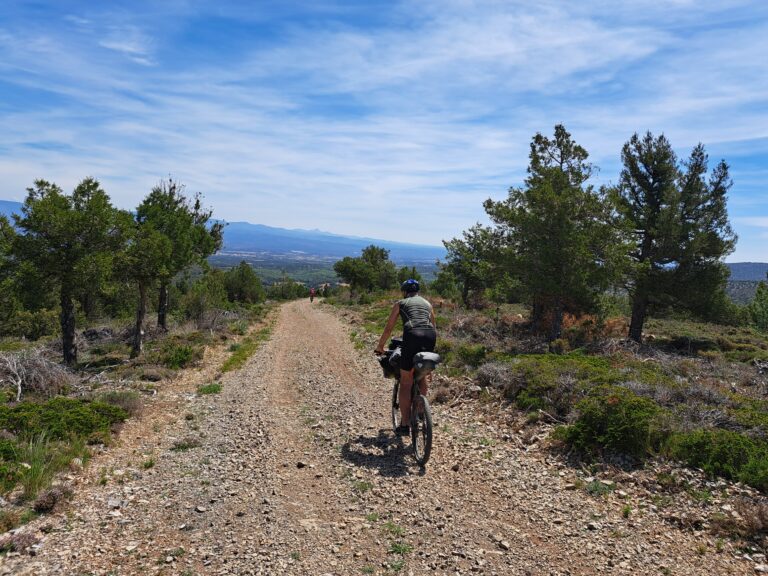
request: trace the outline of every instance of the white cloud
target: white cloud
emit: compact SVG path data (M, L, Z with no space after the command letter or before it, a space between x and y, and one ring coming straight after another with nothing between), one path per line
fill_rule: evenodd
M99 45L110 50L120 53L137 63L145 65L152 65L151 53L152 41L143 31L134 26L115 26L110 28L107 35L99 41Z
M739 217L734 219L737 223L753 227L768 228L768 216L764 217Z
M681 2L663 6L650 1L616 3L415 1L395 5L370 27L343 20L348 4L312 5L324 19L275 27L274 39L214 58L202 47L189 56L175 34L186 34L187 2L150 4L132 14L90 12L68 20L80 28L0 31L0 73L25 89L57 94L51 104L1 112L5 150L0 165L6 183L0 194L10 197L42 175L70 188L85 175L97 176L120 205L133 207L158 179L171 173L194 190L204 191L220 217L291 227L321 228L367 236L402 237L401 228L408 228L410 240L437 243L483 218L482 199L501 196L524 179L530 136L563 121L602 168L601 180L616 179L620 146L635 131L666 132L676 147L767 138L762 111L768 98L768 21L760 4L699 2L695 11ZM216 15L239 11L238 19L269 22L269 13L223 4ZM418 228L410 225L398 207L405 200L426 208ZM746 10L754 16L740 27L710 26L714 22L743 16ZM29 148L29 141L57 142L59 150ZM765 167L749 171L751 182L765 181ZM193 4L200 22L214 7ZM124 66L126 59L145 66Z

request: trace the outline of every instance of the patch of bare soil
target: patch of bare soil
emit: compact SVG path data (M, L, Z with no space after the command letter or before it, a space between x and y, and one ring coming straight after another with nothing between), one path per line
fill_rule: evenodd
M436 405L433 455L425 471L414 464L408 441L394 437L389 424L390 380L384 380L370 350L355 350L345 323L316 303L302 301L283 304L271 338L241 370L223 376L221 394L197 396L196 387L212 379L224 356L206 359L202 372L188 371L162 390L141 419L127 423L116 446L97 456L78 480L75 497L68 511L36 520L22 530L37 531L43 539L34 557L11 555L0 561L1 574L490 574L752 574L756 564L696 525L681 528L661 512L650 488L630 474L620 478L591 478L545 450L536 434L523 433L508 412L490 410L473 400Z

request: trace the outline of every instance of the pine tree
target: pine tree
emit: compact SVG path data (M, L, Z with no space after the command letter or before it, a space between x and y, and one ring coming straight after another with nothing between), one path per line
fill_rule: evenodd
M497 202L488 199L484 205L502 241L504 265L510 276L518 278L523 296L532 305L532 323L535 330L545 330L551 341L560 337L564 312L578 314L595 311L600 297L615 276L619 260L618 238L611 224L612 213L602 191L597 191L587 183L593 172L586 150L574 142L570 135L562 125L556 125L552 140L538 133L531 142L528 176L523 187L510 189L508 199Z
M445 279L450 278L458 284L462 302L465 307L469 307L491 284L494 271L494 265L498 260L498 250L493 233L488 227L477 224L462 233L462 237L443 242L446 250L446 261L441 266L441 271L449 274Z
M766 332L768 332L768 285L764 282L759 282L754 299L748 306L748 310L752 321L759 330Z
M38 179L29 190L20 216L13 216L20 231L14 243L14 256L34 267L44 280L54 283L58 287L64 363L71 365L77 362L77 349L75 339L75 300L78 294L98 289L111 273L114 255L119 253L125 240L124 231L125 215L112 206L108 196L94 178L86 178L78 184L71 196L66 196L57 185Z
M170 179L159 183L142 202L137 209L137 219L142 223L150 223L156 232L164 235L170 242L171 250L164 265L162 277L158 278L159 297L158 302L158 327L167 330L168 289L171 278L192 264L200 262L220 249L222 244L223 224L217 223L209 224L212 213L203 209L200 196L196 195L190 200L185 194L183 185Z
M252 303L263 302L266 296L262 283L258 276L251 266L245 261L241 261L239 265L226 272L224 276L224 283L229 301L233 302Z
M629 243L627 284L632 300L632 314L628 336L637 342L641 341L643 326L650 307L682 307L699 312L706 311L722 296L727 273L721 259L733 250L736 238L728 222L726 207L726 194L731 185L727 164L720 162L707 181L707 157L702 144L695 147L688 161L680 164L668 140L662 135L655 138L649 131L642 139L636 134L623 146L622 154L623 168L618 185L609 191Z

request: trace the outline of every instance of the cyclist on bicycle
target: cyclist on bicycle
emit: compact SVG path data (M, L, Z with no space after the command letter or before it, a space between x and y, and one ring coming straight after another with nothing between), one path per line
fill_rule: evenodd
M404 297L394 304L381 337L375 351L379 355L384 353L384 348L397 322L398 316L402 317L403 325L403 337L401 367L401 375L399 393L399 403L402 417L401 422L405 423L410 421L410 402L411 388L413 384L413 357L418 353L424 351L434 352L436 340L436 328L434 312L430 303L418 294L420 287L418 281L409 278L400 286ZM421 394L427 396L427 385L426 378L422 378L419 384ZM409 425L401 424L397 430L398 434L405 435L409 434Z
M313 286L310 290L310 302L313 302L314 298L316 294L316 291L314 287Z

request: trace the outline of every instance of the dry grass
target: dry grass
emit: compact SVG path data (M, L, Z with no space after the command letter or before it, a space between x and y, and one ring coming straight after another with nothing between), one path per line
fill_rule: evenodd
M72 490L67 486L59 485L44 490L39 493L33 504L33 508L36 512L43 513L50 512L61 502L68 499L72 496Z
M27 349L17 352L6 352L0 353L0 383L10 384L15 390L17 403L24 394L31 393L47 398L63 393L76 381L75 376L59 364L50 360L38 349Z
M12 552L21 553L28 552L28 549L39 542L38 538L33 534L29 532L18 532L14 533L10 533L0 536L0 552Z

